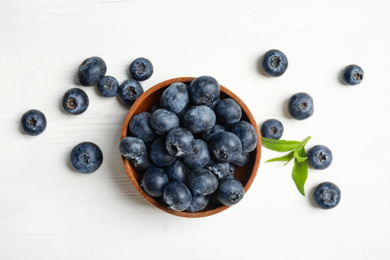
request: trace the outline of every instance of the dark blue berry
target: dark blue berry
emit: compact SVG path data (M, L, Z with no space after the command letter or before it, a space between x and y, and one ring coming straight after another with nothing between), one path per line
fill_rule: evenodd
M210 129L215 125L216 121L216 116L213 110L206 106L202 105L200 106L194 106L189 109L183 114L182 119L181 117L183 126L189 130L193 133L200 133L204 131L206 131Z
M205 166L209 161L210 160L210 156L208 148L207 143L200 139L195 139L194 141L194 145L192 151L187 155L183 157L183 160L185 164L189 167L193 169L201 168Z
M241 121L237 123L231 128L231 132L235 134L240 140L242 144L242 152L250 152L254 150L256 148L257 144L257 136L255 128L249 122L245 121Z
M339 204L341 197L341 193L339 187L334 184L330 182L323 182L317 186L313 193L313 199L315 203L319 208L326 209L330 209L335 207Z
M155 110L151 115L150 120L150 124L157 134L161 135L165 135L171 130L179 126L179 119L176 114L166 109L162 108Z
M151 145L149 157L154 164L160 167L165 167L173 163L176 159L176 157L169 154L165 147L165 139L162 137L153 141Z
M86 86L95 86L98 82L98 81L104 77L107 70L106 64L102 58L98 57L90 57L83 61L79 67L78 72L78 78L81 85Z
M214 110L216 106L221 100L219 97L217 100L216 98L216 100L212 102L207 105L209 107L213 110Z
M187 155L191 153L193 149L194 145L194 138L190 131L184 128L180 127L176 127L169 131L166 137L166 148L169 154L179 157L182 157Z
M233 162L239 157L242 152L242 144L239 138L234 134L230 132L221 132L216 134L212 137L209 145L209 149L211 154L213 158L220 162Z
M154 130L151 126L150 121L151 114L148 112L142 112L138 114L133 116L130 121L128 127L129 131L132 135L141 139L146 143L149 143L153 141L156 137L157 136Z
M264 122L263 123L260 130L263 137L271 139L275 139L279 140L281 137L283 133L284 129L283 125L279 120L275 119L269 119Z
M129 159L129 160L131 164L135 169L135 170L139 172L143 172L150 167L155 166L149 159L149 156L148 149L147 149L143 156Z
M264 54L262 62L262 67L265 73L270 76L275 77L281 76L287 70L288 66L288 62L287 58L284 53L278 50L269 50Z
M130 65L129 70L131 75L133 79L140 81L146 80L147 79L151 77L153 73L153 66L151 62L148 59L144 58L136 58Z
M344 83L348 85L356 85L361 83L363 79L364 73L363 69L357 65L348 65L342 72L341 74L341 78Z
M323 145L316 145L311 148L307 153L307 161L309 165L310 166L315 169L322 170L327 168L331 165L333 158L333 156L331 150L327 147Z
M213 135L217 133L225 131L225 128L222 126L218 124L215 124L212 128L206 131L202 132L202 139L207 142L209 142Z
M115 77L109 76L105 76L100 80L99 80L97 84L97 88L100 94L105 97L113 97L117 95L119 87L119 84Z
M208 170L216 176L218 180L219 180L227 176L235 174L234 173L234 165L232 169L230 164L226 162L226 163L219 162L212 159L208 162L208 163L204 168Z
M237 102L230 98L226 98L222 100L216 105L216 106L214 110L217 118L217 121L223 124L227 125L231 125L236 123L240 121L242 114L242 110L240 106Z
M21 124L23 131L27 134L32 136L36 136L40 134L45 130L47 125L47 121L45 115L40 111L35 109L31 109L24 113L21 119Z
M188 186L193 192L194 193L198 193L203 195L207 195L211 194L217 189L218 185L218 181L216 177L216 176L206 169L202 168L198 169L196 169L190 172L187 179L188 185Z
M288 104L288 110L290 115L294 118L298 120L303 120L309 118L314 112L314 108L313 101L312 97L309 94L302 92L298 93L297 93L290 97Z
M232 162L231 163L236 166L241 167L245 166L249 161L250 159L250 157L249 153L245 152L242 152L238 158Z
M138 157L142 157L146 152L146 147L144 142L140 139L136 137L124 137L120 142L119 148L120 152L127 160L134 159Z
M168 176L166 174L164 170L164 169L156 167L149 167L144 173L142 177L142 180L140 185L149 196L157 198L158 197L162 197L164 188L169 182Z
M192 212L190 213L199 212L206 208L209 202L209 197L201 194L196 193L192 195L192 200L191 204L186 210L186 212Z
M71 114L76 115L82 114L82 113L86 111L89 105L89 99L86 93L82 90L78 88L72 88L65 92L64 97L63 95L62 105L65 111Z
M175 180L180 182L187 183L187 177L191 170L188 166L185 165L181 159L177 159L177 160L166 168L166 172L170 180L173 181Z
M173 181L166 185L163 192L163 201L166 206L170 209L177 211L183 211L187 209L191 204L192 200L192 196L190 191L189 190L186 185L181 182Z
M190 99L193 105L208 105L218 99L220 94L220 86L216 79L212 77L208 76L201 76L196 78L190 83L189 88Z
M176 83L171 84L168 88L164 90L160 98L160 102L161 106L162 107L173 112L173 113L178 114L180 113L188 106L189 102L189 98L188 87L186 84L179 82L174 82Z
M101 149L95 144L91 142L82 142L73 148L70 154L70 161L75 170L82 173L91 173L95 171L99 168L103 161L103 155Z
M241 201L243 199L245 192L244 188L240 182L241 181L239 181L233 177L226 177L222 179L219 182L218 188L216 192L216 197L219 202L225 205L230 206L234 205Z
M137 81L133 79L126 79L120 86L118 92L119 96L124 104L131 106L138 98L144 91L142 85Z

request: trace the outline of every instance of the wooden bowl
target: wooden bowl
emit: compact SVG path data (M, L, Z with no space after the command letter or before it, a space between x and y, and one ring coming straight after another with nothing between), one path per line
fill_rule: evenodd
M259 167L261 155L261 143L259 129L253 116L244 102L228 89L220 85L221 94L220 95L221 99L229 97L235 100L241 107L243 112L242 116L242 120L249 121L255 128L258 140L256 149L250 153L250 160L248 164L243 167L236 167L234 175L243 185L246 193L250 187L256 176ZM230 206L220 205L215 205L211 203L202 211L193 213L175 211L163 206L162 199L151 198L140 186L142 179L142 173L137 172L127 160L122 155L122 159L125 170L130 180L139 193L150 203L156 207L166 212L176 216L192 218L210 216L226 210ZM163 91L170 85L175 82L181 82L189 84L195 77L181 77L164 81L154 86L143 93L130 108L122 126L121 139L122 139L128 135L128 125L132 117L142 112L149 111L152 105L158 102Z

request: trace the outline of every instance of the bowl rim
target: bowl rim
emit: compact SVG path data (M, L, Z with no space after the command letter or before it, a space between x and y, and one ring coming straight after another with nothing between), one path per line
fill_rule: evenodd
M207 211L195 212L194 213L182 211L175 211L164 206L146 193L139 184L135 177L131 172L134 171L129 162L121 154L122 161L127 175L133 185L140 194L151 204L161 210L173 215L188 218L196 218L214 215L223 211L231 206L222 205L216 208ZM255 127L257 138L257 145L254 151L256 152L254 159L254 164L248 180L244 187L245 193L246 194L253 182L257 174L261 158L261 140L258 126L254 117L246 105L238 96L228 89L221 85L220 86L221 91L239 103L243 111L247 115L249 122ZM188 83L195 79L195 77L178 77L163 81L146 90L133 104L130 108L123 122L121 133L120 140L127 136L128 126L130 119L135 115L134 113L142 103L146 97L154 92L166 87L176 82L181 82Z

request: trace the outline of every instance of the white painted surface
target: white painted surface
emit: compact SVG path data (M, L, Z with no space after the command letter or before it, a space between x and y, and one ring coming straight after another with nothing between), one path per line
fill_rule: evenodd
M385 0L367 1L360 0L350 1L230 1L172 1L78 1L17 1L3 0L0 12L0 101L0 259L390 259L390 212L387 201L390 196L388 161L388 148L390 144L388 66L390 39L390 2ZM265 164L264 161L280 154L264 149L258 177L242 202L220 214L202 219L185 219L172 216L152 207L133 188L124 171L118 151L120 129L127 110L116 98L107 99L99 96L94 88L83 88L91 98L88 110L80 116L69 116L60 109L60 101L65 90L77 86L74 79L78 65L86 58L95 55L103 57L108 65L108 73L122 81L127 78L126 68L132 60L141 56L149 58L155 66L154 76L142 84L146 89L166 79L181 76L212 75L246 102L259 124L269 118L278 118L284 123L285 131L283 138L289 140L313 136L307 147L322 143L331 148L334 155L333 165L324 171L309 170L306 193L323 181L332 181L342 189L342 201L336 209L325 211L313 207L308 198L299 194L291 178L291 167L276 163ZM70 168L67 161L70 151L75 144L86 140L96 142L104 152L104 163L98 171L89 175L78 174ZM271 47L284 51L289 59L289 68L281 78L268 78L258 73L256 64L260 56ZM296 121L287 117L283 108L288 97L299 91L309 92L315 100L315 115L306 121ZM20 116L31 107L42 110L48 118L48 127L41 136L32 137L22 134L19 125ZM366 72L362 85L351 87L340 84L337 79L340 69L351 63L360 64Z

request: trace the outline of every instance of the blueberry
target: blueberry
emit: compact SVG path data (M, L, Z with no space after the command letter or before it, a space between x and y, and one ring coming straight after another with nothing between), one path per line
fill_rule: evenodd
M89 99L86 93L82 90L78 88L72 88L65 92L64 97L63 95L62 105L65 111L66 111L71 114L76 115L82 114L82 113L86 111L89 105Z
M178 114L181 112L188 106L189 102L189 98L188 87L186 84L180 82L176 82L172 84L168 87L168 88L164 90L160 98L160 102L161 106L162 107L171 111L176 114Z
M142 85L137 81L133 79L126 79L119 87L118 94L124 104L131 106L138 98L144 91Z
M200 132L206 131L210 129L215 125L216 121L216 116L213 110L206 106L200 105L202 106L193 106L185 112L183 116L182 117L182 123L184 127L185 127L193 133L202 133Z
M153 72L153 66L151 62L148 59L144 58L136 58L130 65L129 70L131 75L133 79L140 81L146 80L150 78L152 76Z
M201 169L196 169L191 171L187 178L188 186L194 193L198 193L203 195L207 195L211 194L217 189L218 185L218 181L216 177L216 176L206 169L200 168Z
M121 154L128 160L143 156L144 155L146 151L146 147L144 142L140 139L136 137L124 137L120 142L119 149Z
M78 69L78 78L81 85L86 86L95 86L98 82L98 81L104 77L107 70L106 64L102 58L98 57L91 57L89 58L88 58L82 62Z
M173 181L166 185L163 192L163 201L166 206L170 209L177 211L183 211L187 209L191 204L192 200L192 196L191 193L185 184L181 183L182 182Z
M100 94L105 97L113 97L117 95L119 87L119 84L115 77L109 76L105 76L100 80L99 80L97 84L97 88Z
M149 112L152 113L157 110L157 109L162 108L160 104L161 103L156 103L154 104L150 107Z
M70 161L75 170L82 173L91 173L95 171L99 168L103 161L103 155L101 149L95 144L91 142L82 142L73 148L70 154Z
M150 121L151 126L155 131L157 134L161 135L165 135L171 130L179 126L179 119L176 114L170 111L163 108L160 108L155 111L151 114Z
M149 157L148 149L147 149L143 156L139 157L131 158L129 160L131 164L135 169L135 170L139 172L143 172L150 167L155 166L154 164L150 162Z
M280 52L282 51L277 50L273 49L275 50L270 50L265 53L262 60L262 67L264 71L268 76L277 77L282 75L287 70L288 66L288 62L287 58L284 53Z
M214 110L216 106L221 100L219 97L217 100L216 98L216 100L212 102L207 105L209 107L213 110Z
M261 131L261 135L266 138L279 140L281 137L283 133L284 129L283 125L279 120L275 119L269 119L264 122L263 123L260 130Z
M184 128L180 127L176 127L169 131L166 137L166 148L169 154L179 157L182 157L187 155L191 153L193 149L194 145L194 138L190 131Z
M307 153L307 157L308 157L307 161L309 165L310 166L315 169L322 170L327 168L331 165L333 158L333 156L331 150L327 147L323 145L316 145L311 148Z
M341 197L341 193L339 187L334 184L330 182L323 182L317 186L313 193L313 199L315 203L319 208L326 209L330 209L335 207L339 204Z
M35 109L31 109L24 113L21 118L21 124L23 131L27 134L32 136L36 136L40 134L45 130L47 125L47 121L45 115L40 111Z
M183 160L185 164L189 167L193 169L201 168L205 166L209 161L210 160L210 156L208 148L207 143L200 139L195 139L194 142L193 150L187 155L183 157Z
M208 170L216 176L218 180L219 180L227 176L235 174L234 173L234 165L233 167L233 171L230 164L226 162L226 163L219 162L212 159L208 162L208 163L204 168Z
M309 94L302 92L298 93L297 93L290 97L288 104L288 110L290 115L294 118L298 120L303 120L308 118L313 114L314 110L313 101L312 97Z
M242 144L239 138L234 134L230 132L221 132L214 135L211 139L209 146L210 152L213 158L220 162L232 162L236 160L240 155L242 151Z
M242 110L240 106L237 102L230 98L226 98L222 100L216 105L216 106L214 110L218 121L219 122L223 124L231 125L236 123L240 121L242 114Z
M219 183L218 188L216 192L216 197L219 202L225 205L230 206L234 205L241 201L243 199L245 192L244 188L240 182L241 181L239 181L233 177L226 177L219 181Z
M207 142L209 142L212 136L217 133L225 131L225 128L222 126L218 124L215 124L212 128L203 132L202 133L202 139Z
M240 140L242 144L242 152L250 152L254 150L256 148L257 144L257 136L255 128L249 122L245 121L241 121L237 123L232 127L231 132L235 134Z
M149 157L154 164L160 167L165 167L169 165L175 161L176 157L169 154L165 147L165 139L162 137L159 138L154 140L151 145Z
M245 152L242 152L238 158L231 163L236 166L241 167L245 166L249 161L250 160L250 156L249 153Z
M190 213L199 212L206 208L209 202L209 198L207 196L200 194L199 194L196 193L192 195L192 201L190 205L186 210L186 212L192 212Z
M341 78L344 84L351 85L356 85L361 83L363 79L364 73L364 72L361 67L360 67L357 65L348 65L341 73Z
M157 136L154 130L151 126L150 121L151 114L148 112L142 112L138 114L133 116L130 121L128 127L129 131L132 135L141 139L146 143L149 143L153 141L156 137Z
M164 170L164 169L157 167L149 167L144 173L142 177L142 180L140 185L148 195L155 198L160 197L162 197L164 188L169 182L168 176L166 174Z
M219 98L220 92L220 86L216 79L212 77L208 76L201 76L196 78L190 83L189 88L190 99L193 105L208 105Z
M181 159L177 159L177 160L166 168L166 172L168 176L168 177L171 181L175 180L180 182L187 183L187 177L191 170L189 167L185 165Z

